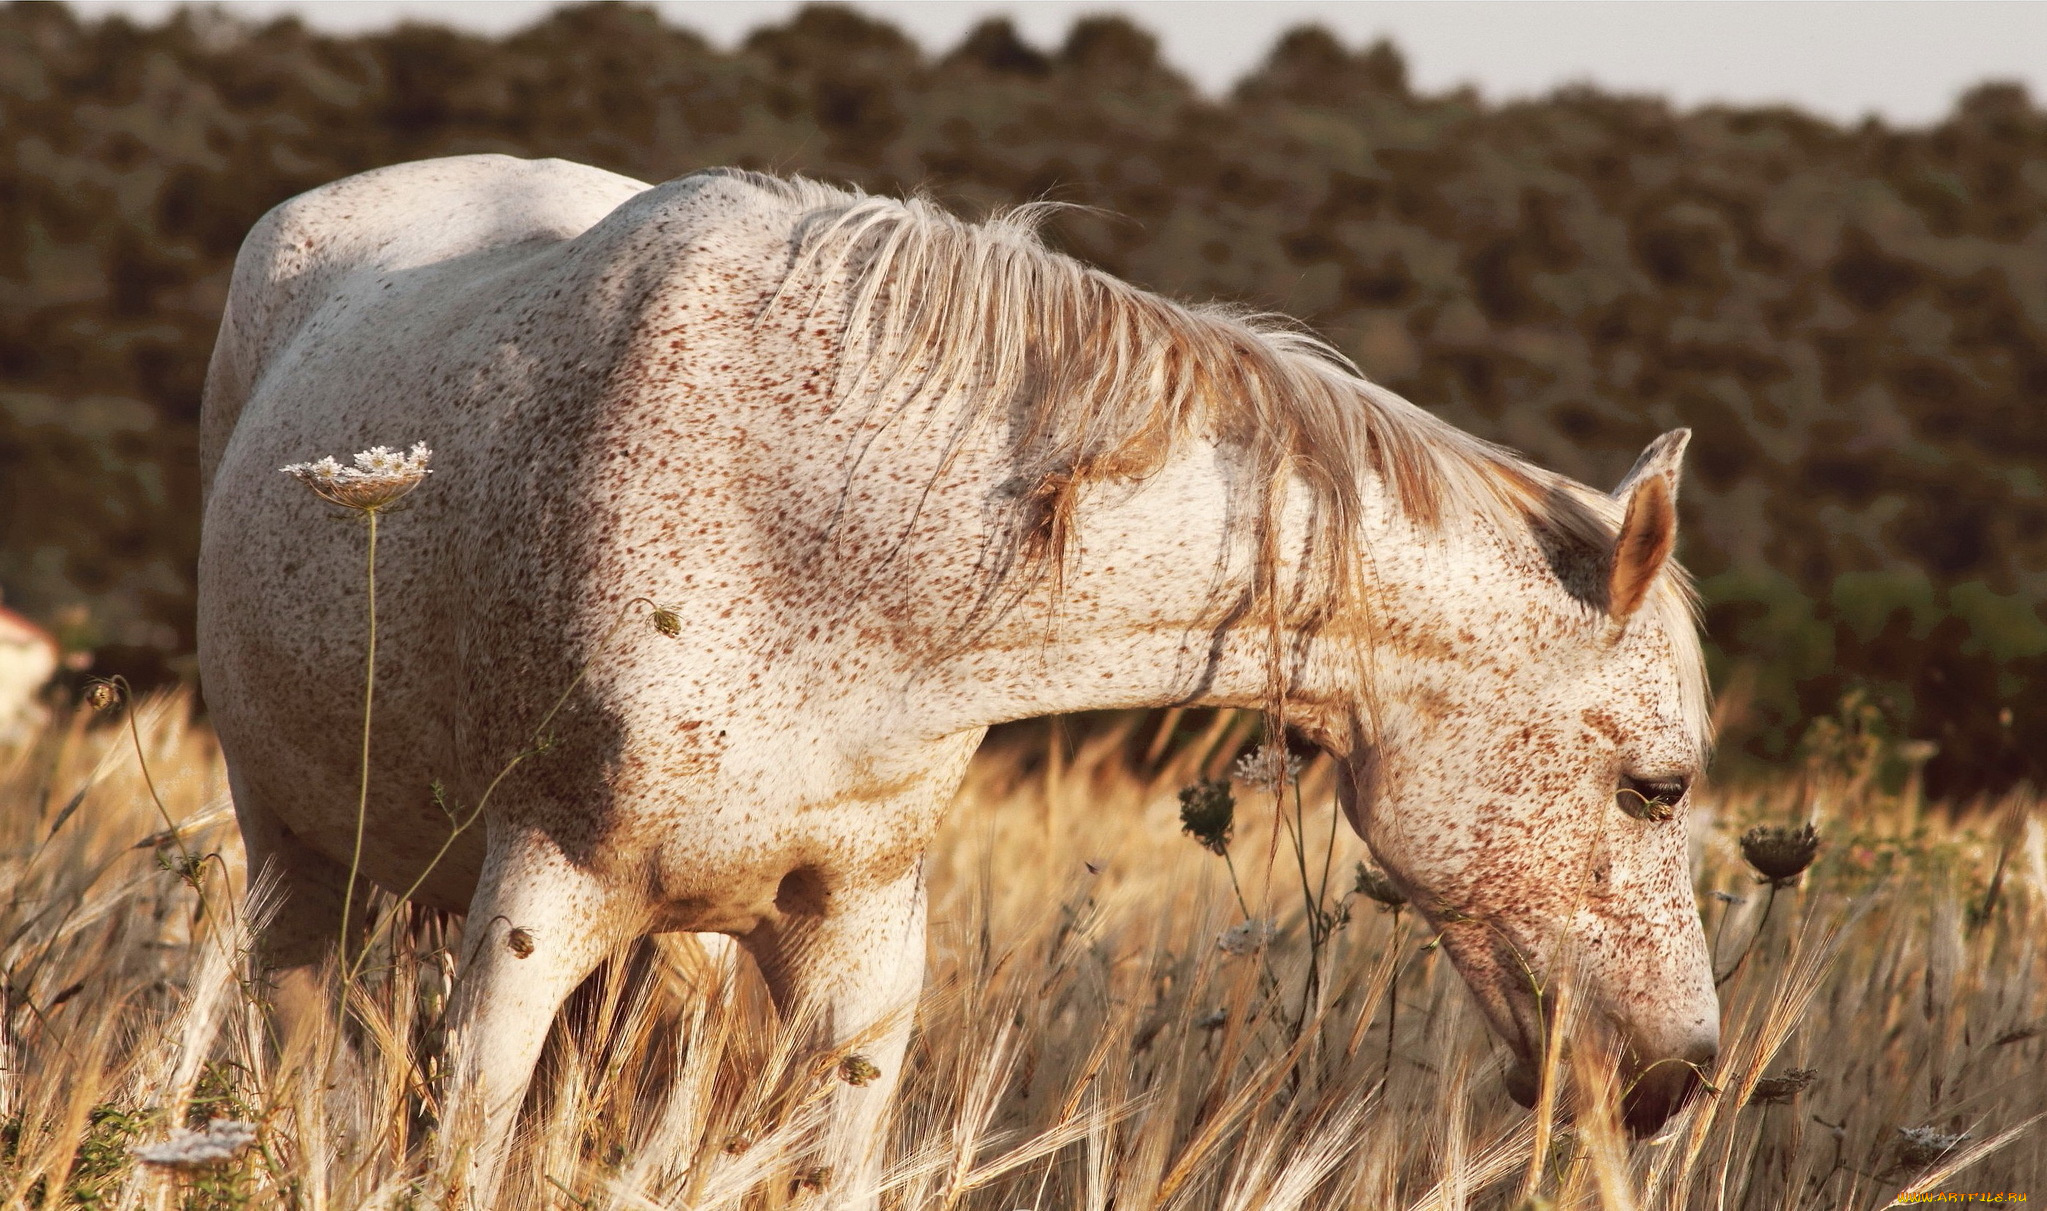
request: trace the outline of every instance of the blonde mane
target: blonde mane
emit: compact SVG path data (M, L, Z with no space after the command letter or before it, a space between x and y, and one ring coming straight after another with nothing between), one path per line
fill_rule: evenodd
M1312 628L1342 610L1363 607L1362 500L1368 478L1378 479L1392 504L1424 533L1478 526L1581 566L1576 577L1559 568L1564 590L1604 612L1604 567L1621 521L1618 501L1454 427L1364 377L1344 355L1283 317L1178 303L1147 292L1045 247L1036 230L1055 205L1027 205L972 224L921 198L898 200L839 190L816 182L734 172L800 211L788 272L761 317L792 301L814 310L835 282L849 290L835 399L911 411L953 406L951 450L983 423L1010 425L1015 511L1011 550L996 581L1020 572L1058 577L1065 563L1077 500L1090 483L1140 480L1161 469L1183 438L1205 436L1237 452L1257 561L1251 600L1233 605L1230 615ZM1677 647L1689 727L1705 742L1709 728L1706 685L1689 578L1673 562L1644 605ZM1307 486L1314 504L1301 585L1286 603L1279 600L1279 510L1295 480Z

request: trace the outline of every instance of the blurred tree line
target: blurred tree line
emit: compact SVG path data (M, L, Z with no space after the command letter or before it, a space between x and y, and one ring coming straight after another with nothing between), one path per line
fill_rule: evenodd
M0 579L9 600L109 666L162 677L188 669L197 509L195 430L203 375L238 240L277 201L347 173L414 158L481 151L570 158L656 181L719 163L816 176L888 192L922 189L967 212L1042 197L1090 205L1053 223L1052 241L1122 277L1179 297L1229 299L1299 315L1350 353L1368 373L1455 422L1595 484L1612 484L1650 437L1677 424L1696 430L1683 505L1686 559L1701 577L1718 682L1732 700L1725 756L1774 760L1849 693L1885 703L1898 731L1937 742L1928 786L1964 794L2047 773L2047 117L2017 85L1982 85L1931 129L1844 128L1787 108L1676 110L1659 99L1569 88L1539 101L1489 105L1468 91L1419 95L1391 45L1353 52L1315 28L1291 32L1227 99L1208 100L1160 61L1153 37L1118 17L1083 20L1049 53L993 20L935 59L893 27L840 8L813 7L728 53L631 5L566 7L530 29L496 40L418 24L350 38L196 9L151 29L25 2L0 9Z

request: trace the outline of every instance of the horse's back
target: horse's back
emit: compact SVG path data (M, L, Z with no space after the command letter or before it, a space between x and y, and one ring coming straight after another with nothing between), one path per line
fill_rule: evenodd
M345 178L286 200L263 217L246 238L236 260L227 306L207 377L201 441L202 480L208 485L245 402L279 351L359 272L391 273L511 245L568 240L582 234L648 185L607 171L560 160L523 160L501 155L471 155L399 164Z

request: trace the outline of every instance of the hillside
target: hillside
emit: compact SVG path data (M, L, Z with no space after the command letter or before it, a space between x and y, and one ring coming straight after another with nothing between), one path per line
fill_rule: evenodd
M1882 710L1882 728L1936 742L1927 786L1953 796L2047 778L2047 367L2047 114L2015 86L1983 85L1932 129L1844 128L1785 109L1677 111L1659 100L1575 90L1511 106L1412 91L1394 47L1351 52L1313 29L1289 34L1229 99L1209 102L1161 62L1150 35L1119 19L1084 20L1055 52L1037 51L997 21L935 59L894 29L842 9L812 8L727 54L633 6L579 6L500 40L417 26L348 39L191 11L160 28L82 19L57 4L0 8L0 588L109 668L165 679L187 669L198 514L194 445L200 386L237 242L264 209L308 187L378 164L467 151L563 156L657 181L716 163L804 173L878 190L924 189L969 213L1042 196L1100 208L1056 220L1054 242L1117 274L1178 297L1227 299L1298 315L1350 353L1367 372L1454 422L1597 484L1615 481L1648 437L1680 423L1697 431L1684 504L1685 558L1701 577L1718 681L1735 689L1725 749L1734 762L1780 757L1852 690Z

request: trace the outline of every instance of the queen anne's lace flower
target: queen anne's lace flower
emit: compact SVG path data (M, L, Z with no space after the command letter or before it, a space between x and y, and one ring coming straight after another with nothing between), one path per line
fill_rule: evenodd
M1931 1126L1901 1127L1897 1129L1901 1141L1899 1147L1900 1158L1906 1165L1919 1166L1931 1165L1970 1138L1970 1133L1945 1133Z
M1284 747L1267 744L1239 758L1232 768L1234 778L1245 785L1264 792L1272 792L1280 788L1282 775L1286 784L1291 785L1296 783L1304 765L1303 759L1287 752Z
M258 1128L254 1123L239 1120L213 1119L201 1130L177 1130L165 1141L132 1149L136 1158L146 1164L171 1169L198 1169L232 1160L256 1140Z
M1817 1070L1810 1068L1792 1068L1773 1076L1764 1076L1756 1082L1748 1099L1750 1105L1776 1104L1789 1101L1811 1084L1818 1076Z
M324 500L347 508L370 511L386 508L415 489L431 473L427 466L433 451L422 441L403 453L380 445L354 455L354 467L345 467L330 455L315 461L286 465L279 470L301 481Z
M1218 948L1230 955L1239 957L1257 952L1265 947L1276 935L1277 929L1271 921L1251 920L1242 922L1223 931L1217 941Z

